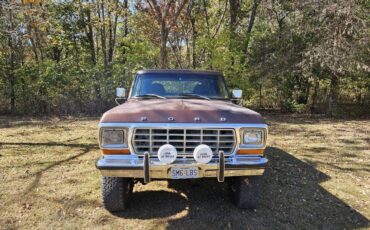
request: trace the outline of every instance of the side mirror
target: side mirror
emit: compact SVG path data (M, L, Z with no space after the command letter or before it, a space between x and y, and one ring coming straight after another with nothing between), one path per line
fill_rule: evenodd
M117 105L119 105L123 103L125 101L126 97L126 89L124 88L116 88L116 96L115 101Z
M126 96L126 89L124 88L116 88L116 97L119 98L125 98Z
M242 95L242 90L237 89L233 89L232 91L232 95L233 99L241 99Z

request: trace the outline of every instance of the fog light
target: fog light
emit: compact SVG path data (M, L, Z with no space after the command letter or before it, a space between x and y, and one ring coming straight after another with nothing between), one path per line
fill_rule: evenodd
M212 150L211 149L208 145L202 144L198 146L197 146L194 151L193 154L195 160L199 163L203 163L205 164L211 161L213 154Z
M158 157L160 161L166 164L170 164L176 160L177 156L177 152L176 148L172 145L168 144L164 144L166 145L161 146L158 151Z

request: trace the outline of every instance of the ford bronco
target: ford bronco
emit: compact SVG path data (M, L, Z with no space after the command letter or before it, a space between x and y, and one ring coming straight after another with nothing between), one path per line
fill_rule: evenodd
M138 72L135 77L131 89L127 96L125 88L117 88L117 101L124 99L126 102L104 113L99 124L99 144L103 155L95 163L102 176L102 195L105 208L111 212L123 210L126 208L135 183L140 182L144 184L148 183L152 180L165 180L207 178L213 178L220 182L228 182L232 199L238 207L252 209L256 208L262 176L268 160L264 154L267 136L267 126L260 114L249 109L236 105L234 102L241 98L242 90L233 90L230 95L221 72L213 71L171 70L147 70Z

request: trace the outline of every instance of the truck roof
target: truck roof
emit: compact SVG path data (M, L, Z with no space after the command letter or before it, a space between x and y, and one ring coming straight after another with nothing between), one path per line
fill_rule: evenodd
M161 74L159 73L167 74L165 73L183 74L205 74L203 75L212 74L221 75L223 74L219 71L203 70L179 69L149 69L147 70L141 70L136 73L139 74L147 74L154 73Z

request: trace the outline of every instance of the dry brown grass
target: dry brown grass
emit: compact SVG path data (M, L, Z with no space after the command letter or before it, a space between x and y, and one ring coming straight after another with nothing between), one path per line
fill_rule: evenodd
M52 228L159 229L211 229L216 228L269 229L274 228L293 229L353 229L370 227L370 120L334 120L314 118L285 116L274 117L270 116L267 120L270 125L270 138L267 152L270 162L265 177L263 191L259 209L252 211L243 211L236 208L229 202L226 186L213 181L204 181L194 183L174 181L170 183L164 182L153 182L146 186L136 185L130 208L125 212L112 215L102 207L100 193L100 176L94 165L96 158L100 156L96 140L98 119L32 120L0 118L0 176L1 180L0 199L0 228L8 229L15 228L27 229L31 228L48 229Z

